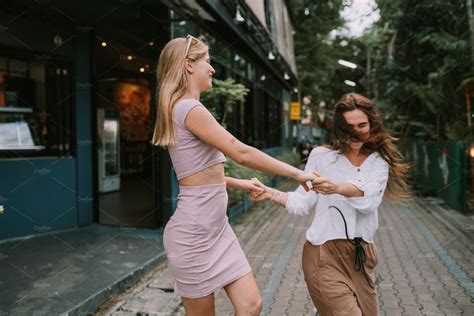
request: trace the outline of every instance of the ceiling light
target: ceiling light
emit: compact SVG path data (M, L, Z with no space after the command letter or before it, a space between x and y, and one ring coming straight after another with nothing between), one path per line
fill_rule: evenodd
M356 86L356 83L352 81L348 80L344 80L344 82L345 84L353 87Z
M241 14L239 8L240 7L237 7L236 14L235 18L236 22L240 23L245 21L245 20Z

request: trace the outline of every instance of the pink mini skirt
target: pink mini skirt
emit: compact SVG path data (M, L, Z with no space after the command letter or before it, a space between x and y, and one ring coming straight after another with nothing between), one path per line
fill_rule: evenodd
M188 298L197 298L206 296L251 272L251 268L239 243L230 225L226 214L228 199L226 183L192 186L180 186L176 211L167 224L164 231L164 245L170 269L175 281L174 288L177 295Z

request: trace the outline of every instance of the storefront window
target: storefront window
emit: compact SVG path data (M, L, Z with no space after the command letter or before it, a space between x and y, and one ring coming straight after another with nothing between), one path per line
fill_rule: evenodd
M247 65L247 77L251 82L255 82L256 78L256 72L255 68L253 64L249 62Z
M37 150L44 149L40 136L38 135L39 127L38 123L31 111L25 111L24 113L18 112L0 112L0 150L23 150L21 149Z
M68 66L59 62L54 61L51 56L41 56L37 55L28 60L0 56L0 157L13 157L35 155L69 155L73 135L71 128L72 117L71 112L73 98L71 80Z
M180 17L175 11L171 11L171 16L174 21L172 23L172 30L171 34L172 38L183 37L187 36L189 34L195 36L199 36L199 31L200 29L198 25L194 22L190 20L183 18L180 21Z
M217 41L215 37L208 33L203 31L201 34L201 36L203 40L209 47L209 49L212 55L214 54L214 53L217 49Z
M231 68L232 64L232 59L230 50L225 43L221 42L216 39L211 45L210 43L210 54L211 60L217 61L224 66L228 68Z
M226 71L225 67L223 67L220 63L216 62L212 62L212 65L215 70L215 75L214 73L213 77L220 80L225 80L226 78Z
M236 53L234 55L234 69L240 76L245 77L246 77L247 73L246 74L247 63L245 59L241 56Z

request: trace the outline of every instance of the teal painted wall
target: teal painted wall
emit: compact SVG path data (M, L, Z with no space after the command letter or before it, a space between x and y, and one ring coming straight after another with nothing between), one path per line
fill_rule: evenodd
M0 187L0 202L4 207L4 212L0 217L0 240L3 239L47 232L75 227L77 222L77 211L76 184L75 159L71 158L33 158L29 159L0 160L0 172L1 176Z

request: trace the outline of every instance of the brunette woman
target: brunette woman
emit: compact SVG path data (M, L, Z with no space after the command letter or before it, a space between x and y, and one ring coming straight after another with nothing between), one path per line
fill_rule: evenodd
M408 166L402 162L402 156L393 143L393 139L385 129L376 106L370 99L358 94L350 93L342 97L336 104L333 123L332 140L328 145L314 148L311 152L305 168L305 172L312 172L319 177L312 181L316 193L306 192L300 187L295 192L283 192L264 186L265 193L254 192L251 196L253 200L271 200L287 209L291 213L302 215L315 211L314 219L306 232L306 242L303 250L302 265L306 283L311 297L320 315L378 315L378 299L375 283L374 269L378 262L377 248L374 242L374 235L378 227L378 208L384 196L393 200L409 200L410 191L406 181Z

